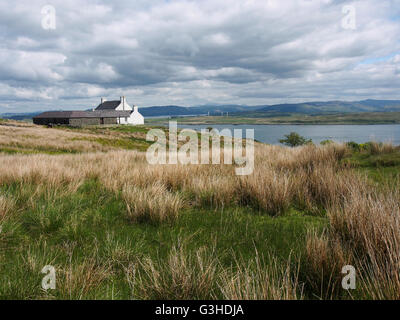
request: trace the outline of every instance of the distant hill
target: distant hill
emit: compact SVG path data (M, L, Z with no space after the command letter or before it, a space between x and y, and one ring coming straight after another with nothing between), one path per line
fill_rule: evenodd
M248 115L265 117L272 116L281 116L287 114L304 114L311 115L343 113L378 112L387 112L400 111L400 100L365 100L352 102L338 101L316 102L309 102L293 104L260 105L258 106L234 105L204 105L191 107L175 106L156 106L144 108L140 108L140 112L146 117L153 116L187 116L191 115L195 116L208 114L213 115L219 115L223 112L228 112L232 115L237 115L244 116Z
M209 113L211 115L219 115L223 112L230 112L228 113L237 112L256 111L259 107L251 107L244 105L205 105L189 107L177 106L154 106L150 107L140 108L140 112L143 116L147 117L152 116L185 116L194 115L192 116L205 115Z
M312 114L342 113L377 112L387 112L400 111L400 100L364 100L362 101L348 102L338 101L316 102L309 102L293 104L281 104L263 107L256 110L256 112L264 113L289 113Z
M348 102L342 101L310 102L291 104L261 105L253 106L230 104L232 105L224 105L216 104L200 105L191 107L171 105L161 106L141 107L140 110L144 117L190 116L211 115L221 115L221 113L228 113L233 116L243 116L262 117L283 116L293 114L320 115L329 114L349 113L372 112L387 112L400 111L400 100L374 100L371 99L367 100ZM30 119L41 112L33 112L31 113L5 113L0 115L3 118L18 120Z
M43 112L41 112L40 110L40 112L24 113L6 113L0 114L0 118L18 120L29 120L33 118L35 116Z

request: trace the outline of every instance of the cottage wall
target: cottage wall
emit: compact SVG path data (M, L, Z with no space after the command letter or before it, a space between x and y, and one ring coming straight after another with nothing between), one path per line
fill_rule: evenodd
M41 125L57 124L64 125L77 126L100 125L114 125L119 124L142 125L144 124L144 118L138 111L138 106L131 107L126 101L125 97L121 97L121 101L114 101L106 102L102 98L102 104L108 104L103 106L99 105L98 110L93 112L87 111L61 111L45 112L33 118L33 123Z
M67 125L70 123L70 119L66 118L34 118L33 121L34 124L41 125L57 124L60 125Z
M138 111L138 109L135 105L134 110L130 115L129 117L124 118L120 118L120 124L124 124L139 125L143 125L144 123L144 118Z
M104 118L104 124L108 124L109 125L113 124L117 124L117 118Z

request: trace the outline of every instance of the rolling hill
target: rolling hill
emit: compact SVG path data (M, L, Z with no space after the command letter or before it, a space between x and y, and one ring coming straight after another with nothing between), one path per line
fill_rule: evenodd
M349 102L343 101L309 102L290 104L263 105L253 106L231 104L227 105L213 104L193 106L191 107L171 105L163 106L140 107L140 112L146 117L190 116L198 116L210 114L212 116L221 115L221 113L230 113L228 114L244 117L260 117L283 116L295 114L312 115L338 114L349 113L378 112L400 112L400 100L375 100L370 99L366 100ZM0 115L3 118L18 120L30 119L41 112L32 112L30 113L5 113Z

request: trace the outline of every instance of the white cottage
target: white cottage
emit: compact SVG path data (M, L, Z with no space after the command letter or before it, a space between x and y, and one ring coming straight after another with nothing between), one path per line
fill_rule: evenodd
M138 112L138 107L134 105L133 108L127 103L125 96L121 96L119 100L112 101L108 101L104 98L101 98L101 102L95 110L98 111L125 111L125 113L117 118L117 123L119 124L144 125L144 117ZM127 113L126 111L131 111Z

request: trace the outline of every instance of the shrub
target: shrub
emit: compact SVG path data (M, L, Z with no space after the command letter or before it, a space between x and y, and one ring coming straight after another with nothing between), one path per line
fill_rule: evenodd
M396 152L397 148L390 143L389 143L367 142L363 144L357 144L356 142L350 141L352 142L347 142L347 146L354 151L360 152L361 151L365 151L370 154L372 155L376 155L385 154Z
M328 140L324 140L319 143L322 145L329 145L334 143L334 141L332 140L326 139Z
M348 142L346 143L347 147L351 149L353 151L360 151L361 149L359 144L353 141Z
M311 139L307 139L301 136L297 133L296 132L292 132L288 135L285 135L285 139L283 139L279 140L279 142L288 146L293 147L299 146L312 143L312 141Z

